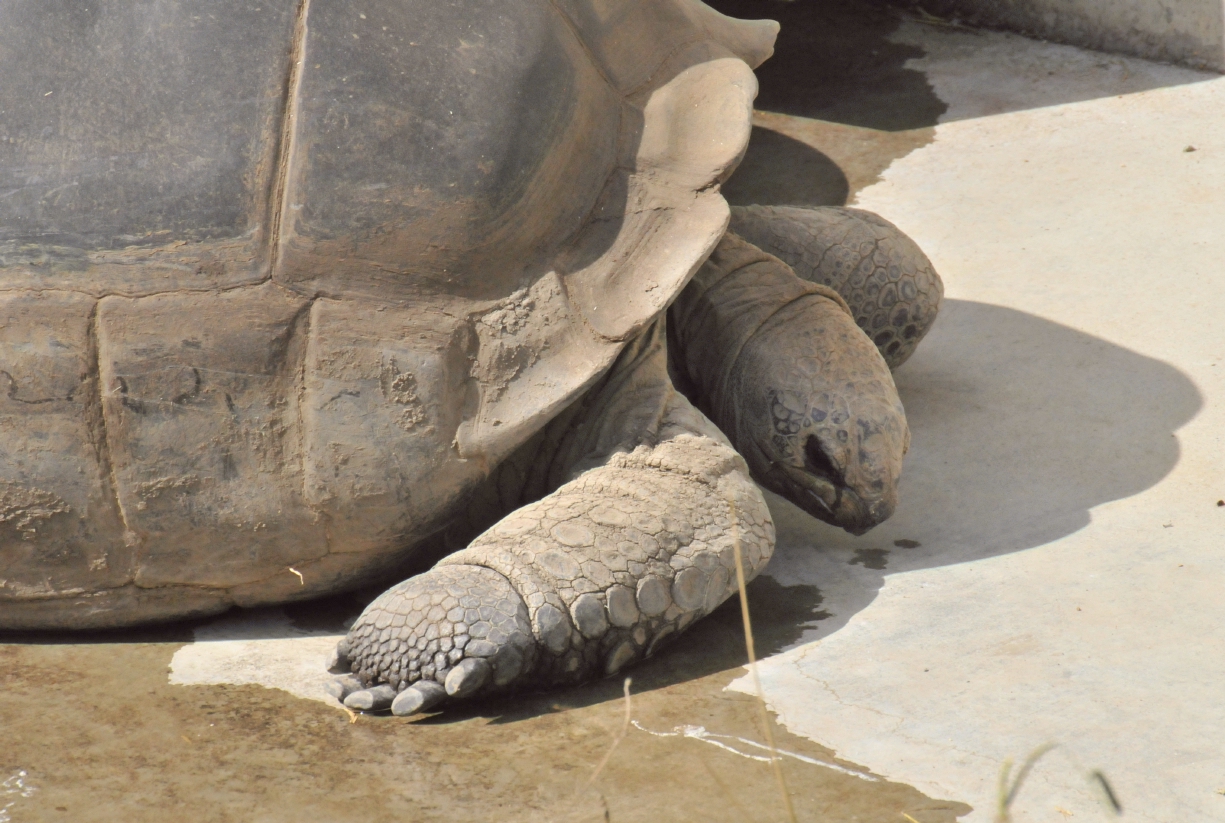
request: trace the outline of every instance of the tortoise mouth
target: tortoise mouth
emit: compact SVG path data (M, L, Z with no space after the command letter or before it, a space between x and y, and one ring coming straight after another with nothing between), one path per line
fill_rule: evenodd
M770 474L775 482L768 484L789 500L817 519L839 527L854 535L862 535L891 516L896 506L895 496L883 485L877 493L865 494L855 489L847 482L845 473L827 453L816 436L812 435L807 438L804 449L804 467L799 467L782 463L775 463Z

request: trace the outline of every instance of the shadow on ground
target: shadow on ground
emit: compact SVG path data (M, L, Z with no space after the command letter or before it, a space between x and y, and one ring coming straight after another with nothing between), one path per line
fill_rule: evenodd
M790 3L755 0L717 0L710 5L735 18L775 18L782 25L773 57L757 69L760 90L755 107L774 119L759 117L745 159L722 191L733 205L843 205L861 187L870 184L890 162L931 141L933 125L946 109L922 73L905 67L906 61L923 56L922 49L889 41L902 19L898 13L878 3L843 0L804 0ZM778 122L779 117L794 119L787 123Z
M819 586L832 617L803 632L802 643L830 635L873 601L887 574L969 562L1047 544L1088 526L1093 508L1152 488L1177 465L1180 453L1176 430L1193 418L1203 401L1190 379L1172 366L1054 322L1005 307L947 299L937 325L912 359L895 375L912 430L912 447L904 470L901 505L892 519L865 536L854 537L815 521L777 497L770 498L779 532L779 549L767 572L783 582Z
M709 5L735 18L770 18L779 21L781 28L772 57L756 70L760 86L756 107L761 110L884 131L902 131L932 126L946 109L921 71L905 68L906 61L924 56L921 48L890 41L903 19L899 12L885 4L871 0L802 0L784 3L777 0L714 0Z
M892 162L933 141L937 123L1134 93L1207 80L1216 75L1045 43L1038 52L1031 41L1012 35L968 29L926 17L911 3L893 0L712 0L711 5L736 18L772 18L782 24L774 55L756 70L760 86L753 136L741 167L724 186L724 194L733 205L841 205L853 201L856 192L877 181ZM958 104L951 110L932 83L940 85Z
M847 202L850 192L849 181L842 168L828 156L803 141L760 126L752 128L750 147L736 172L724 187L724 195L732 205L840 206Z
M711 0L708 4L731 17L775 19L781 27L773 56L756 70L761 88L755 105L758 110L881 131L905 131L933 126L949 109L936 94L923 68L910 63L929 56L927 48L912 41L932 39L898 36L903 25L929 32L941 42L941 57L951 58L973 67L989 52L999 68L1026 81L1025 93L1000 97L991 114L1049 106L1208 80L1219 75L1054 45L1065 59L1076 53L1075 66L1061 66L1061 71L1025 63L1025 53L1032 54L1032 41L1018 36L977 30L924 13L920 0Z
M1047 544L1087 526L1094 507L1135 495L1159 483L1179 462L1178 428L1195 416L1203 401L1190 379L1172 366L1043 318L1008 308L969 301L947 300L936 326L915 355L896 375L912 431L912 449L905 468L901 505L892 519L868 534L857 538L813 519L775 495L769 496L779 533L779 547L765 574L748 586L758 655L763 657L833 633L873 601L887 574L964 563ZM747 662L738 603L734 597L657 657L631 670L636 691L654 689L740 667ZM480 713L507 723L543 710L617 699L621 681L605 682L547 697L481 707Z

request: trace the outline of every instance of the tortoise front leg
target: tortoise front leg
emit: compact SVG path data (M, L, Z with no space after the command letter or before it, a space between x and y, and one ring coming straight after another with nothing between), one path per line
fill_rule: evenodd
M782 206L750 206L732 208L731 230L738 236L790 265L799 278L834 289L846 302L857 324L872 339L891 370L905 363L935 321L943 295L943 282L917 244L890 222L873 213L846 207L803 208Z
M390 706L395 714L413 714L452 700L519 689L576 683L616 673L630 663L650 655L736 591L735 544L738 540L748 579L767 563L774 545L773 524L762 495L749 478L747 467L719 431L673 388L668 376L662 320L642 339L627 348L609 375L577 405L553 424L544 440L552 475L565 482L538 501L519 508L430 571L398 585L377 599L354 624L338 652L353 672L336 691L351 708L374 709Z

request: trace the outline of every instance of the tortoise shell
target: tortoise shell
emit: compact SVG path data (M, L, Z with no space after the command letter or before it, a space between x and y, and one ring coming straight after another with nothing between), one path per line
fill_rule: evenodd
M750 68L770 54L776 25L729 20L695 0L251 0L98 2L11 0L0 9L0 339L0 627L117 625L313 596L355 585L401 562L413 545L446 523L471 487L603 373L624 345L663 312L727 227L728 209L717 188L746 148L756 84Z

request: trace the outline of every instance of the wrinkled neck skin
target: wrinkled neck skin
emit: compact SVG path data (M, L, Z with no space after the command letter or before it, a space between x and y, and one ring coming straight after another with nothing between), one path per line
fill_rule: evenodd
M889 517L896 506L898 478L910 438L905 415L888 367L871 341L856 325L840 296L827 288L801 280L784 263L729 233L671 308L669 318L670 361L674 382L729 438L746 460L755 480L821 520L860 535Z

